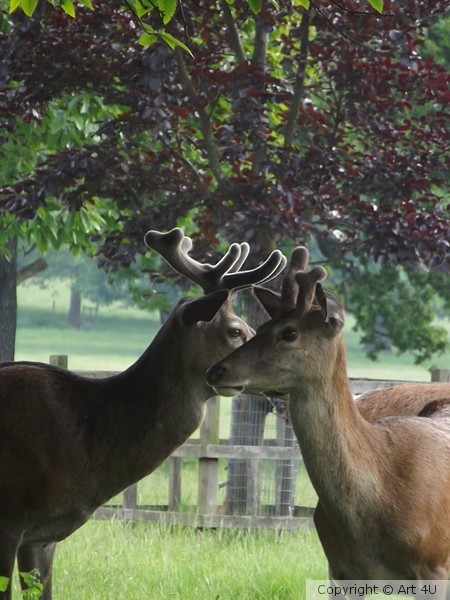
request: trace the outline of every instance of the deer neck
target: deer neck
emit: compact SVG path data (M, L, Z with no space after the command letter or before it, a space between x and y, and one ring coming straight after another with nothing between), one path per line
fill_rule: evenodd
M172 319L172 323L166 322L148 348L136 362L123 374L123 378L133 393L162 423L167 424L171 423L173 417L182 415L184 421L188 419L188 412L194 410L194 406L203 407L204 403L212 394L211 388L207 385L204 374L205 366L194 366L199 362L197 345L198 325L193 326L189 332L184 329L182 324L177 323L176 319ZM182 422L177 424L182 427Z
M196 376L186 363L186 351L194 355L194 350L180 344L180 337L176 335L176 328L166 323L147 350L129 369L105 382L104 393L105 409L97 420L97 443L105 450L92 453L99 457L104 467L103 481L108 487L107 494L113 494L150 473L160 464L200 426L204 416L205 402L212 394L211 390L204 382L204 376ZM109 409L113 401L115 410Z
M328 373L310 383L302 383L295 392L291 393L290 410L293 427L297 436L308 473L321 502L327 511L337 519L341 518L345 527L353 508L358 513L358 507L362 502L366 507L378 497L379 470L375 461L373 427L361 417L354 403L347 378L344 346L340 340L336 355Z

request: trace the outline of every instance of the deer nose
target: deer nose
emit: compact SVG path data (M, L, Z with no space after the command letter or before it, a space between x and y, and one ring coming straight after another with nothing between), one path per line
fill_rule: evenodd
M219 364L212 367L207 371L206 376L207 381L209 385L213 385L217 383L225 372L225 368Z

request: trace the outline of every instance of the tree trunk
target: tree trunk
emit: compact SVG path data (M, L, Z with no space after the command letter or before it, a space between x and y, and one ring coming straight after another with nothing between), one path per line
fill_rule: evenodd
M0 255L0 362L5 361L14 360L17 317L17 300L16 283L17 261L17 239L12 239L7 242L6 247L10 254L9 259L4 255Z
M77 291L72 288L71 290L69 311L68 316L68 322L71 328L79 329L81 325L81 295Z

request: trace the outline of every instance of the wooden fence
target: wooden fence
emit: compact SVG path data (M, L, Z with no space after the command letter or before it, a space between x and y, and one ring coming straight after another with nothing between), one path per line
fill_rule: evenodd
M280 445L280 439L265 440L263 445L231 445L228 439L220 439L220 404L231 400L215 397L207 401L206 416L197 437L193 437L175 451L168 459L167 495L168 499L167 504L155 506L138 505L138 487L141 482L130 487L123 492L121 503L102 506L93 515L94 519L116 519L134 522L138 521L161 522L166 524L216 528L223 527L256 528L260 527L289 530L312 527L313 507L298 506L293 505L288 515L260 514L259 487L255 482L259 475L259 466L262 461L276 461L277 465L301 461L301 454L298 445ZM245 514L224 514L218 498L219 482L219 462L225 459L246 461L248 480L248 508ZM194 459L198 464L198 481L196 505L179 510L182 496L183 474L182 464L185 459ZM370 390L388 387L406 382L363 379L351 379L353 393L357 395ZM450 370L431 370L431 381L450 382ZM50 357L50 362L67 368L67 357L56 357ZM102 377L114 374L109 372L90 372L84 371L79 374L94 377Z

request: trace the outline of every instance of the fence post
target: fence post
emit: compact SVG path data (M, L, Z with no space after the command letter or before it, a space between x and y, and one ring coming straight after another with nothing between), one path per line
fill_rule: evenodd
M218 458L199 458L199 464L198 487L198 512L202 514L215 514L217 510L218 469ZM206 415L200 430L200 445L219 444L219 427L220 405L220 398L217 396L209 399L206 405Z
M450 369L431 369L431 381L433 382L437 382L450 383Z
M175 457L171 456L169 460L169 488L168 511L178 511L181 499L181 475L182 459L179 457Z
M137 484L133 484L126 488L123 492L123 509L137 509Z
M49 364L55 366L57 366L64 369L68 369L68 356L66 355L50 355L49 360Z

